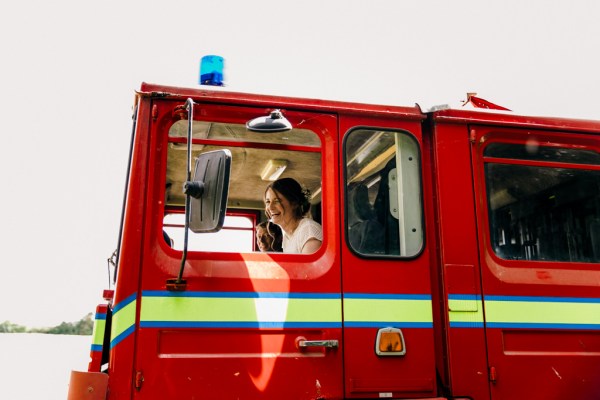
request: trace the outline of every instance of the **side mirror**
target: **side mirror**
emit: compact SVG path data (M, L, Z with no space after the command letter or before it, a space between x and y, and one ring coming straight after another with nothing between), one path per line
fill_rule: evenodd
M204 153L200 155L196 161L193 180L185 183L184 188L184 192L190 195L190 205L189 228L196 233L206 233L219 231L223 226L226 210L228 196L231 162L232 157L230 150L224 149Z

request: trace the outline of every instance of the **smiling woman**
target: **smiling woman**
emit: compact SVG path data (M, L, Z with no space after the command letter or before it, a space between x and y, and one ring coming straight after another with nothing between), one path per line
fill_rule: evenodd
M311 219L308 214L310 210L310 191L303 189L297 181L291 178L282 178L267 186L265 193L265 211L268 217L283 230L284 234L283 239L283 251L287 253L314 253L321 245L323 238L321 225Z

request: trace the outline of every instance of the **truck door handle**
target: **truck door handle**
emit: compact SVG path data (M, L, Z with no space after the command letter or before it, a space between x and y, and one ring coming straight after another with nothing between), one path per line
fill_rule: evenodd
M299 349L300 348L315 347L336 348L340 345L339 344L338 340L306 340L302 339L297 341Z

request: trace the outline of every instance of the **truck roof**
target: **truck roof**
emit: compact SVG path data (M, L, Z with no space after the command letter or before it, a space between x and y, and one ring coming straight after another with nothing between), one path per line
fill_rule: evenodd
M379 116L386 115L393 117L400 117L408 119L425 120L429 114L435 121L442 122L529 127L533 129L562 130L584 132L600 132L600 120L579 119L543 116L523 115L510 111L494 110L471 108L461 108L446 106L439 109L433 108L433 111L424 111L417 103L413 106L404 106L360 103L318 99L256 94L229 91L218 87L204 88L188 88L155 84L143 82L137 95L187 99L187 97L200 98L205 98L207 102L234 101L240 104L298 108L343 114L348 113Z

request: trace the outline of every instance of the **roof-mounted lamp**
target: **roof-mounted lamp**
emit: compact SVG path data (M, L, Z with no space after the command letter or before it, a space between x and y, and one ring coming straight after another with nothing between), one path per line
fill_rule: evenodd
M280 132L289 130L293 129L291 123L285 118L280 110L277 109L272 111L268 116L258 117L251 120L246 123L246 128L251 131L256 132L263 132L267 133L274 132Z
M216 55L208 55L201 58L200 73L199 84L203 85L218 86L224 86L224 78L223 71L224 61L223 57Z

